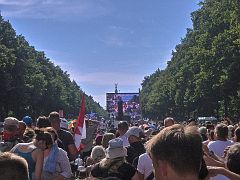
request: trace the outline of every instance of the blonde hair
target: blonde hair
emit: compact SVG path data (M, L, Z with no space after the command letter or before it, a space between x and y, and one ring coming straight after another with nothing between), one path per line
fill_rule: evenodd
M109 144L108 144L110 140L114 139L115 137L116 136L112 133L106 133L103 135L102 142L102 146L106 149L107 148Z
M105 151L103 147L101 146L96 146L92 149L91 156L92 160L93 158L94 163L96 163L100 161L104 158L106 157Z
M105 158L100 161L99 165L101 168L108 169L108 172L112 173L117 172L118 172L118 169L122 164L126 162L126 158L124 157L119 157L117 158L112 159L108 158Z

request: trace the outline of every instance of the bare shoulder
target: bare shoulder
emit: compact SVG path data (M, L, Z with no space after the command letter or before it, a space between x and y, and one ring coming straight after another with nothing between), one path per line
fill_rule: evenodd
M36 157L37 156L43 156L43 151L41 149L37 148L33 150L32 155Z
M16 150L17 149L21 152L26 153L30 152L34 149L30 143L20 143L16 145L14 146L16 147L12 148Z

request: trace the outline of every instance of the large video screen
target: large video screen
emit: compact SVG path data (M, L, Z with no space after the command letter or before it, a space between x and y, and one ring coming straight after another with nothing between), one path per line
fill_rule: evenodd
M106 99L107 111L109 112L110 116L116 118L118 114L118 107L119 101L122 101L122 106L123 114L124 116L128 116L132 119L135 120L140 119L141 115L140 107L139 94L140 93L107 93L106 95Z

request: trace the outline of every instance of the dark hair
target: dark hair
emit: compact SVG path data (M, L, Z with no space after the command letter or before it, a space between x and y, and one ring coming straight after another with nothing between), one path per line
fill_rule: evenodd
M214 125L210 123L211 124L206 124L206 128L210 130L214 130Z
M208 138L206 134L201 133L202 140L204 141L208 140Z
M28 174L28 166L27 161L23 158L12 153L8 152L3 152L5 153L0 154L0 175L1 179L6 180L14 180L16 179L21 180L25 180L29 179Z
M236 128L236 129L234 133L234 134L236 137L236 141L239 142L240 142L240 127Z
M26 128L25 133L24 131L24 136L28 137L30 139L26 140L30 142L36 135L35 132L32 128Z
M184 127L178 124L165 128L156 135L147 143L146 147L147 151L152 159L157 162L158 160L162 160L167 162L172 167L174 171L180 175L188 174L190 173L198 175L202 159L203 152L202 147L202 139L198 130L197 126L188 126Z
M54 122L59 121L60 123L60 117L58 112L54 111L55 112L51 112L49 115L49 120L50 122Z
M125 121L120 121L118 125L118 129L119 129L127 131L129 126L128 127L128 123Z
M46 127L48 128L44 128L44 131L51 133L55 134L54 135L54 140L55 142L58 138L58 135L55 129L51 127Z
M105 177L107 178L102 178L102 180L122 180L120 178L116 177Z
M240 161L240 144L236 144L232 145L228 151L227 156L227 166L229 170L235 173L240 174L240 165L239 167Z
M110 133L116 134L116 129L111 129L107 132Z
M217 136L217 138L222 139L226 139L228 136L228 129L227 125L226 125L222 123L218 124L215 128L215 132Z
M98 145L102 145L102 141L103 135L98 135L95 139L95 144Z
M51 124L48 117L43 116L39 116L37 120L37 126L38 128L42 128L51 127Z
M166 117L164 120L164 127L166 124L167 123L171 122L171 124L174 124L174 119L171 117Z
M109 141L115 138L115 134L111 133L105 133L102 138L102 143L101 141L102 146L106 149L108 147L109 143Z
M196 120L194 118L190 118L189 120L188 118L188 123L195 122L196 124Z
M50 133L46 132L43 131L45 130L39 129L35 129L35 133L36 135L35 139L38 141L42 141L41 140L45 141L47 146L50 145L54 144L53 143L52 137Z

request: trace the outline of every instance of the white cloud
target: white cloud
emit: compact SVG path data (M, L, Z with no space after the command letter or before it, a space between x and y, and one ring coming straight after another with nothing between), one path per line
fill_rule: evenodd
M108 14L111 10L104 6L104 4L97 1L77 0L70 1L66 0L24 0L26 1L18 0L0 0L0 5L2 5L2 14L7 17L23 18L36 19L58 19L58 20L78 18L89 18L96 17Z
M33 1L35 0L26 0L22 1L20 0L0 0L0 5L11 6L27 6L35 2Z

